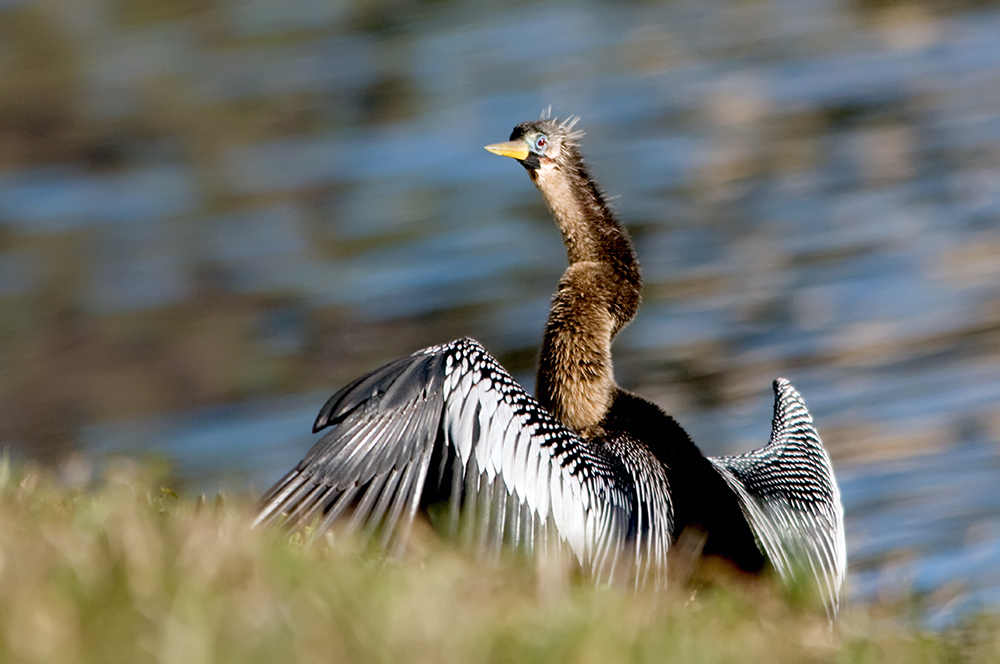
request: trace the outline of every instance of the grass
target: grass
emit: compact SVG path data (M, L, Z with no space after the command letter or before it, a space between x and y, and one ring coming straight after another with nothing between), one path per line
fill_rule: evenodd
M386 561L354 540L329 538L307 548L300 537L247 528L252 500L207 501L181 498L161 485L152 472L124 462L86 490L68 490L44 470L14 470L6 463L0 466L0 662L160 662L194 664L205 662L666 662L1000 662L999 619L981 616L944 633L922 632L902 617L905 612L854 606L831 630L820 609L763 584L676 589L660 594L599 588L555 572L536 572L522 560L488 564L419 528L412 548L401 561Z

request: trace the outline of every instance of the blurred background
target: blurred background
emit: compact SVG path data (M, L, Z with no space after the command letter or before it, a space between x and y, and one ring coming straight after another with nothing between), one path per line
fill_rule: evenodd
M109 453L171 460L179 487L194 491L263 490L308 450L312 420L327 397L343 383L401 354L467 334L483 342L529 389L550 295L566 263L562 244L540 197L519 165L481 150L551 105L554 116L581 115L585 153L635 239L647 285L640 315L615 343L617 379L674 414L708 454L735 453L765 444L770 430L772 378L785 375L803 392L836 465L846 503L852 596L861 601L919 596L930 624L942 624L969 609L1000 605L1000 3L950 0L683 0L621 3L278 0L0 0L0 442L18 456L54 464L70 482L83 482Z

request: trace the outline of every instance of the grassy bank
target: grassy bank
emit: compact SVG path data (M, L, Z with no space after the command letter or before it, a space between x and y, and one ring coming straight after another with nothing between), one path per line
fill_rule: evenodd
M12 471L0 466L0 662L241 662L618 662L869 662L998 661L1000 654L997 620L983 619L942 634L923 633L868 607L851 607L832 633L820 611L792 601L764 585L636 594L563 581L559 574L543 582L522 562L485 565L429 534L418 533L417 543L402 562L387 563L349 540L306 547L294 538L247 528L250 500L202 501L179 498L148 473L125 464L85 491L68 491L43 471Z

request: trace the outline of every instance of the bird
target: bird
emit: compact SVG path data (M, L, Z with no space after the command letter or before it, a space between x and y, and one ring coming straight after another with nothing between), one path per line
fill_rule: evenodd
M684 533L697 533L702 557L722 559L738 570L758 575L770 565L788 584L804 578L816 587L830 618L836 617L847 568L842 502L833 467L800 393L784 378L773 380L774 410L770 440L760 449L733 456L705 456L675 419L654 404L615 384L610 343L638 312L642 286L638 261L630 238L583 159L576 116L562 121L543 113L541 119L517 124L508 141L484 146L489 152L518 160L541 193L562 236L569 261L552 300L540 350L534 397L528 393L479 342L467 337L419 350L358 378L335 393L320 410L312 431L326 431L299 463L262 495L253 526L279 521L287 528L313 527L314 537L344 517L348 530L366 529L392 552L404 548L417 512L446 505L443 527L494 553L506 547L536 552L564 550L599 583L624 578L637 585L665 585L669 556Z

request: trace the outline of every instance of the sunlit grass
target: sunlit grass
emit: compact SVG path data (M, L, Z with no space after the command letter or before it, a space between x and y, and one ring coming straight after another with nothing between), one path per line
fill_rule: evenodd
M946 633L923 632L896 615L853 606L831 630L820 608L790 598L767 584L675 589L668 593L636 593L569 580L557 570L542 574L518 559L490 565L418 528L412 548L401 561L388 561L352 540L322 540L307 548L299 537L248 528L251 499L206 500L179 498L149 472L128 464L120 465L90 489L70 492L44 471L10 469L0 465L0 661L7 662L387 662L867 662L996 661L1000 656L999 620L981 617Z

